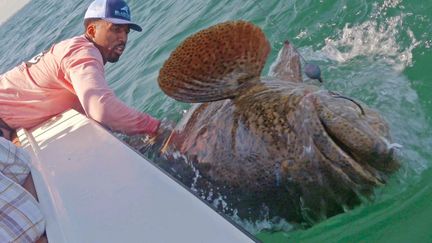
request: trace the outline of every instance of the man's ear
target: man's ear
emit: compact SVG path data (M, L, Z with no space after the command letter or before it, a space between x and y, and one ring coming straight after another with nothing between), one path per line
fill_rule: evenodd
M95 37L96 33L96 23L94 22L92 23L91 23L87 26L86 30L86 34L87 36L92 38L93 39Z

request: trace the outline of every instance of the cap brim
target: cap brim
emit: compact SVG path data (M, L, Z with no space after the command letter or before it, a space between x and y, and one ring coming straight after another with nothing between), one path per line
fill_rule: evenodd
M141 33L142 29L139 25L127 20L120 19L114 18L101 18L104 20L114 24L125 24L129 25L130 28Z

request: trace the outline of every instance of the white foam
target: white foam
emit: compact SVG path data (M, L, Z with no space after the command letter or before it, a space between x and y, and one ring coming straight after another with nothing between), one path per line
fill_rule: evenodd
M374 4L375 9L369 19L362 23L353 25L348 23L345 26L336 37L329 37L325 39L325 46L321 49L325 56L331 60L343 63L360 56L379 59L392 66L397 71L402 71L407 67L412 65L412 52L420 43L416 38L412 30L408 27L404 26L404 18L409 14L400 14L397 16L387 17L387 13L389 9L400 8L404 8L401 4L402 0L386 0L382 5ZM402 39L408 39L409 43L403 43Z
M401 71L412 64L412 51L419 43L412 32L408 27L405 31L405 35L411 40L409 46L405 48L401 47L397 40L400 35L400 26L403 26L403 16L390 17L382 25L375 20L370 20L358 25L351 26L347 23L336 40L328 37L325 41L325 46L321 49L329 59L342 63L353 59L359 56L378 58L391 65L396 71Z
M247 231L252 234L258 234L259 232L266 231L278 231L289 232L295 229L295 227L284 219L282 218L276 217L272 219L264 219L252 221L253 220L243 219L239 218L236 213L238 211L234 210L234 214L231 217L236 223L240 225Z
M382 5L377 5L379 4L375 3L375 7L376 11L375 12L372 16L372 18L376 18L380 16L384 16L387 15L387 11L392 8L397 8L395 7L401 6L402 0L385 0Z
M425 47L428 49L432 47L432 40L429 40L425 41Z

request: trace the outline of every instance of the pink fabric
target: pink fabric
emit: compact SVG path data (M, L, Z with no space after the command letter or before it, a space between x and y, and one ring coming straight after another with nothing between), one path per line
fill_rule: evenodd
M89 117L116 131L128 134L153 133L158 129L160 122L147 114L142 113L130 108L117 98L105 80L103 59L98 49L83 36L77 36L54 45L46 52L21 65L0 76L0 116L11 128L30 128L39 124L51 117L72 108L84 113Z

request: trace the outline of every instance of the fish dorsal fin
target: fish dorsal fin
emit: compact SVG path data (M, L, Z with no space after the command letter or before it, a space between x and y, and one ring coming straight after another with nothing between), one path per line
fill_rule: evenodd
M300 55L294 47L286 40L283 47L279 52L276 63L271 66L270 70L269 75L282 80L286 80L294 82L302 82L302 76L300 59Z
M230 21L213 26L203 30L189 37L174 50L164 64L159 73L158 82L161 89L169 96L179 101L192 103L199 102L207 102L236 97L241 86L246 82L252 82L259 77L264 66L270 49L270 45L263 32L260 28L246 21Z

